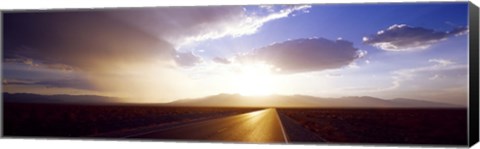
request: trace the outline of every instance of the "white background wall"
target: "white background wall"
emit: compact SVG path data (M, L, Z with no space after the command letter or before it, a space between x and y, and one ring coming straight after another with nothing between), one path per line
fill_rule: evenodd
M424 149L433 147L406 146L366 145L357 145L353 146L347 145L277 145L237 144L211 143L198 143L143 141L112 141L90 140L42 139L8 138L2 138L0 141L0 148L10 148L57 149L69 148L76 149L137 149L158 148L165 149L170 148L181 149L185 148L192 149L254 149L258 148L279 149L315 149L319 148L332 149L346 148L365 149L387 148L394 149L404 148L413 149ZM35 9L82 8L124 7L158 6L185 5L191 6L194 5L230 5L253 4L275 4L320 3L346 3L397 2L424 2L429 0L337 0L333 1L323 0L243 0L239 1L231 0L225 0L221 1L215 0L169 0L167 1L155 0L70 0L0 0L0 10L13 10ZM479 7L480 2L477 0L472 1ZM433 0L437 2L450 0ZM480 148L478 144L473 148Z

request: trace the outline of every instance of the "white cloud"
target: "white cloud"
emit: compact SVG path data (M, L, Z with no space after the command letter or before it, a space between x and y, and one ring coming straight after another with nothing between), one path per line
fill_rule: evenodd
M364 57L369 53L365 50L357 50L357 57L360 58Z
M263 9L265 9L269 12L274 12L275 10L274 11L274 6L272 5L260 5L259 7Z
M154 37L165 40L174 45L176 49L195 43L196 41L200 41L225 37L236 37L254 34L266 23L275 20L287 17L296 12L305 13L312 6L308 5L297 5L277 6L260 6L250 11L245 6L219 6L197 7L175 7L153 8L132 9L113 11L108 11L107 14L117 20L135 27Z
M419 27L415 27L409 26L405 24L395 24L384 30L379 30L376 34L368 36L363 37L362 40L365 43L386 51L411 51L424 50L430 47L434 44L447 39L452 36L459 36L464 34L468 32L468 29L465 27L459 27L454 29L450 31L443 32L425 28Z
M210 26L206 26L205 31L201 33L194 35L187 36L180 44L187 44L191 42L211 39L215 39L228 36L232 37L236 37L253 34L257 32L265 23L275 20L288 17L291 14L297 11L301 11L304 13L308 13L307 9L312 7L309 5L295 5L297 6L292 6L276 11L271 7L267 6L260 6L261 8L268 9L269 13L265 15L256 15L248 14L244 11L241 11L240 14L234 14L234 16L228 19L227 18L228 22L224 22L217 24L213 24Z
M365 42L369 40L369 38L367 37L362 37L362 41Z
M371 63L370 60L365 60L366 65L367 64L370 64Z
M436 64L441 66L445 66L449 65L454 64L454 62L449 60L443 59L429 59L428 62L436 63Z
M360 68L356 62L351 62L348 66L349 68L356 69Z

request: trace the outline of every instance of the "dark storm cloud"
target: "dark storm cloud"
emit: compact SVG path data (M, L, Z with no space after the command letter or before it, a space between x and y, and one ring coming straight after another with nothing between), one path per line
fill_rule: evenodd
M91 11L87 12L56 12L34 13L6 13L4 16L4 40L5 48L4 50L5 60L23 57L47 64L57 64L50 67L60 67L60 65L77 67L86 70L90 70L100 66L107 66L116 62L122 62L124 63L148 61L162 56L167 59L169 54L174 51L172 45L165 41L152 36L121 22L113 20L106 16L105 12L99 11Z
M450 31L445 32L437 31L430 29L419 27L414 27L403 24L394 24L387 29L378 31L377 34L371 35L367 37L363 37L363 42L381 49L388 51L405 51L418 50L425 49L438 42L446 39L452 36L456 36L461 35L469 31L466 27L462 27L456 28Z
M151 88L161 86L163 90L180 90L177 83L185 80L184 74L177 73L175 63L179 66L192 66L203 60L192 53L184 53L176 51L190 43L200 41L225 37L237 37L256 33L263 24L273 20L287 17L292 13L310 8L310 6L294 6L263 15L250 14L241 6L210 6L206 7L167 7L157 8L68 10L29 12L7 12L2 14L3 31L3 55L4 69L9 78L19 77L35 80L28 84L36 87L40 84L53 87L89 88L85 86L96 86L101 93L117 94L121 96L137 96L142 95L154 97L176 95L177 93L165 91L165 95ZM76 76L81 76L87 79L75 81L64 80L64 84L54 80L69 75ZM131 84L135 84L134 92L132 92ZM153 84L151 80L157 80Z
M202 59L189 53L179 53L174 49L187 40L194 40L217 38L225 36L238 36L252 32L242 33L231 32L232 26L249 19L241 6L222 6L220 7L172 7L128 9L88 10L89 11L76 10L41 12L8 12L3 14L3 45L4 65L9 67L8 74L12 74L7 78L13 78L19 74L24 78L35 78L33 82L22 85L37 85L42 84L48 86L79 88L87 88L96 85L108 91L117 90L117 84L113 88L108 85L120 83L116 81L105 82L106 78L113 80L136 80L131 78L141 78L143 74L140 69L144 66L153 64L158 65L157 69L164 71L171 68L170 62L175 62L180 66L192 66ZM89 78L82 80L61 82L52 80L64 75L65 71ZM39 72L52 72L50 76ZM132 73L139 76L132 77Z
M221 32L225 25L230 25L230 22L234 22L238 20L242 20L244 16L243 8L239 6L210 6L208 7L175 7L153 8L131 9L126 9L121 11L111 12L108 15L117 20L138 28L145 32L157 37L164 39L172 43L182 42L182 38L190 36L202 35L211 32Z
M276 43L256 50L250 55L246 57L258 61L262 61L275 66L282 73L294 73L325 70L339 68L348 65L356 59L361 57L357 48L354 48L351 42L343 40L336 40L334 41L322 38L310 38L308 39L301 39L291 40L280 43Z
M231 35L239 36L247 33L240 33L232 32L231 26L248 19L241 6L214 6L210 7L173 7L153 8L74 11L41 12L31 13L4 13L4 43L5 47L4 56L9 59L28 58L38 63L59 64L84 69L90 69L94 66L102 65L111 66L117 62L125 63L138 62L147 62L153 59L158 60L173 60L175 53L174 48L185 41L215 38Z
M125 63L138 62L147 62L153 59L158 60L172 60L175 53L175 47L190 41L213 39L228 36L238 36L255 33L262 24L272 20L285 17L294 12L311 8L301 5L285 8L276 12L272 12L264 16L248 16L242 6L179 7L172 7L152 8L92 10L84 11L80 10L24 13L12 12L4 14L4 32L5 58L27 57L39 63L60 64L82 69L92 69L92 66L104 65L110 67L117 62Z

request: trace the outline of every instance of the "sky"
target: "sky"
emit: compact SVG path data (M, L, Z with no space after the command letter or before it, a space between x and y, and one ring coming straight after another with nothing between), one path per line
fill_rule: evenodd
M2 82L4 92L15 93L96 95L126 98L134 102L168 102L180 99L201 97L223 93L239 94L248 96L283 95L306 95L322 97L371 96L388 99L399 98L408 98L456 104L467 105L468 73L468 2L448 3L359 4L283 5L262 5L228 6L134 8L126 9L63 10L32 12L6 12L3 17L3 47Z

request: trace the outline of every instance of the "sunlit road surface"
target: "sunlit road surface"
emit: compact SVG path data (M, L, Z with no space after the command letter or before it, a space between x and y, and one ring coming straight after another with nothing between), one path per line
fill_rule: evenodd
M211 141L234 142L257 143L284 143L288 142L283 130L282 125L275 109L266 109L262 110L216 119L199 122L162 130L154 130L149 132L145 132L128 136L130 138L140 138L172 140L200 140Z

